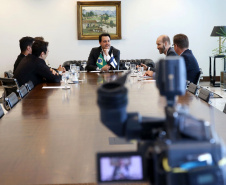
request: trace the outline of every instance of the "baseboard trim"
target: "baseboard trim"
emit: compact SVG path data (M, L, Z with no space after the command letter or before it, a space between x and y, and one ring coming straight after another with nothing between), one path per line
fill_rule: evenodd
M203 79L199 80L202 82L209 82L210 81L210 77L208 76L203 76ZM220 81L220 76L216 76L215 79L215 81Z

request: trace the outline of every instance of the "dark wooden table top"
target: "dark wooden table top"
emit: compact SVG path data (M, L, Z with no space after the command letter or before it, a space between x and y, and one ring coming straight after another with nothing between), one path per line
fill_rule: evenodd
M37 86L5 116L0 121L0 184L69 184L96 183L96 170L95 155L97 152L110 151L136 151L136 144L109 145L109 137L117 137L101 124L99 117L99 109L96 103L97 99L97 89L103 82L112 80L123 73L116 74L110 73L101 74L97 73L81 73L81 78L83 81L78 84L71 84L71 90L55 89L42 89L42 86L56 86L61 84L41 84ZM154 81L138 81L136 77L129 77L126 85L129 90L129 101L127 109L128 112L138 112L145 116L164 117L165 98L160 97ZM226 115L199 99L189 93L184 96L179 98L178 102L188 105L191 114L200 119L204 119L209 121L215 120L216 128L225 141L224 131L226 122ZM212 120L211 114L215 114Z

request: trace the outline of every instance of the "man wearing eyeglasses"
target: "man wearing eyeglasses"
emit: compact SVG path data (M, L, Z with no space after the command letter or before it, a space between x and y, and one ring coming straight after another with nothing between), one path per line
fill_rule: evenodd
M183 34L178 34L174 36L173 41L174 49L175 51L178 55L183 57L185 62L187 74L187 80L195 84L197 83L198 76L200 72L200 71L198 63L191 50L187 49L189 48L189 41L187 36Z
M16 78L17 79L20 86L28 82L28 81L32 81L34 85L34 86L40 83L46 82L55 83L59 83L61 80L61 75L60 75L54 70L52 70L46 65L45 60L47 57L49 52L48 47L48 42L42 41L35 41L32 46L32 54L30 54L22 59L14 73L14 78Z
M86 67L88 71L94 71L99 69L99 70L103 71L114 70L118 70L120 65L120 51L112 46L111 45L111 38L109 34L108 33L104 33L100 35L99 36L99 42L100 46L92 49L89 56L87 64L87 67Z

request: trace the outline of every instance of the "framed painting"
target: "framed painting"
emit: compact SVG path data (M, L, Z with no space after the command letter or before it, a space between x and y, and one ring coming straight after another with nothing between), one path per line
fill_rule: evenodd
M77 26L78 40L98 40L98 36L102 33L108 33L111 35L111 39L121 39L121 1L78 1L77 4Z

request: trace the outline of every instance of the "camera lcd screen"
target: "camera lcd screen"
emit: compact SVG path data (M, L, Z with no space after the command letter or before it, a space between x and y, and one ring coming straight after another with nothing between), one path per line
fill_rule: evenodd
M98 181L100 182L104 182L133 181L145 181L144 174L143 158L139 153L135 152L127 152L125 153L101 153L97 154L98 172Z

